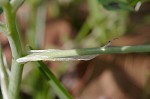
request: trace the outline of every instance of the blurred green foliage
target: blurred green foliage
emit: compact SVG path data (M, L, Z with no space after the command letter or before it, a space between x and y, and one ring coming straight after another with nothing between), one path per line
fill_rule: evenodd
M140 2L145 2L145 0L99 0L99 1L104 7L105 8L109 10L125 10L134 11L134 5L135 7L137 3Z
M109 10L132 10L132 8L130 7L128 2L125 2L121 0L99 0L99 1L104 7L105 8ZM135 0L133 0L133 1L134 1Z
M128 15L130 11L134 11L135 6L139 2L144 2L149 0L26 0L25 4L26 6L24 10L25 12L26 8L31 9L28 13L28 17L26 31L25 30L26 43L36 49L38 49L42 48L45 32L45 25L48 19L49 20L60 19L65 20L66 16L67 17L75 33L75 34L74 38L66 39L64 40L63 44L68 44L68 46L63 48L68 49L71 45L71 48L95 47L105 45L107 41L113 38L119 37L123 35L126 31L126 28L128 20ZM25 74L23 78L23 82L21 87L22 93L25 93L25 95L30 97L30 99L54 99L56 96L54 92L52 91L56 88L53 87L59 88L59 86L53 82L52 82L54 86L49 86L48 82L47 81L41 73L35 68L35 64L33 63L29 63L24 67L28 68L24 70ZM60 68L58 68L58 72L55 72L59 79L60 75L58 74L63 74L67 69L66 65L69 65L65 63L65 69L61 67L64 63L60 63ZM85 9L86 15L82 18L80 18L80 15L82 15L82 11L80 11ZM4 12L3 11L0 7L0 13ZM50 12L51 16L47 16ZM26 97L22 97L22 99L26 99ZM63 38L64 34L61 38ZM52 46L54 45L49 45ZM1 98L1 93L0 96Z
M2 10L4 9L0 8L0 14L4 11Z
M87 1L87 5L89 12L89 14L85 20L87 20L83 23L81 23L81 27L78 28L76 38L72 40L66 42L72 42L73 47L94 47L102 45L106 43L110 38L121 36L125 31L128 12L123 12L119 11L119 12L114 11L112 12L104 9L98 1L94 0L89 0ZM24 80L23 79L22 89L24 93L31 95L31 99L42 99L40 98L47 99L53 99L55 96L53 90L43 78L43 77L39 72L39 71L34 68L30 70L28 74L26 74ZM44 26L38 27L37 23L41 23L41 21L45 22L38 12L43 6L48 7L52 2L54 8L60 8L61 4L60 2L52 1L51 2L39 0L35 1L29 0L25 3L30 5L31 13L30 11L29 25L27 29L27 36L28 44L33 47L37 49L39 49L38 38L36 37L41 37L41 40L44 34L38 34L38 31L43 30L41 29L45 27ZM67 10L68 8L66 7L71 7L68 5L77 5L73 7L78 7L79 4L84 2L77 2L73 1L68 4L64 4ZM79 13L76 9L72 7L70 10L71 12L73 8L73 14L69 12L68 16L76 15ZM62 16L66 14L64 9L63 13L60 11L63 9L59 9L57 16L56 15L53 16L57 17ZM72 24L75 29L76 24L80 24L80 21L75 21L75 24L73 23ZM78 20L77 16L73 16L73 18L69 20ZM27 68L33 67L33 64L28 64ZM53 12L57 10L53 9ZM46 14L44 13L42 12L42 14ZM55 14L55 12L51 13ZM77 43L80 42L82 43Z
M72 47L95 47L100 46L106 44L107 41L115 37L117 37L121 36L125 33L126 29L126 24L128 20L128 15L129 11L133 11L135 5L141 0L82 0L69 0L69 2L60 2L64 0L28 0L24 3L30 8L29 17L28 21L29 21L26 32L26 36L27 44L33 47L33 48L40 49L41 45L39 41L40 41L44 39L44 35L45 23L46 19L44 17L46 16L48 8L51 8L52 12L51 15L55 18L61 18L63 19L65 15L70 16L70 22L76 33L74 40L70 39L66 42L71 42ZM49 86L47 82L36 68L30 68L35 66L35 64L29 63L27 67L29 68L28 72L25 76L23 80L22 88L22 92L23 92L30 96L30 99L54 99L55 95L52 88ZM84 21L80 22L81 21L77 18L79 14L83 14L79 12L78 12L77 8L84 3L85 3L88 10L88 13L86 17L84 17ZM0 11L2 11L1 8ZM40 40L39 39L41 36ZM58 74L60 73L55 73Z
M88 3L89 15L86 20L85 22L79 31L79 32L76 39L77 41L81 41L80 45L78 46L83 47L93 47L103 45L109 40L115 37L118 37L124 34L126 26L127 19L128 15L128 11L110 11L103 8L99 1L93 0L88 0L87 3Z

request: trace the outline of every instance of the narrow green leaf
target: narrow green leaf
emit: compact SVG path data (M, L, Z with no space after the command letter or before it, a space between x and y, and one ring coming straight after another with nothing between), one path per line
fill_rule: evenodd
M73 99L73 98L63 86L57 79L55 76L49 69L46 65L46 64L41 61L38 61L39 67L39 68L41 72L47 79L49 83L56 93L60 99Z
M31 50L32 54L29 55L25 57L17 59L17 62L21 62L36 61L44 60L55 61L69 61L84 60L89 60L97 56L98 55L77 55L77 56L71 55L71 52L72 53L77 54L76 51L76 49L68 50L68 52L66 52L67 50L50 49L48 50ZM61 55L63 54L67 53L66 54L69 52L70 54L71 56L63 57L65 55Z

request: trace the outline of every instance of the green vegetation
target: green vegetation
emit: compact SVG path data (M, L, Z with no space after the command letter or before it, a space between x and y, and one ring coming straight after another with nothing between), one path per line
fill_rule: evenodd
M3 61L3 54L0 46L0 61L1 83L1 88L3 99L18 99L19 95L22 78L22 75L24 66L24 62L35 61L35 63L31 63L34 67L38 67L40 71L44 76L48 80L44 81L45 87L48 81L48 88L44 87L43 89L45 94L38 97L38 91L34 92L31 87L31 89L35 96L33 96L34 99L38 99L42 96L47 98L42 99L46 99L53 98L54 96L49 94L51 93L49 86L49 84L59 98L64 99L73 99L73 96L66 90L58 79L54 75L51 71L42 60L56 61L62 61L83 60L87 60L91 59L95 57L99 54L104 54L125 53L146 52L150 52L150 45L130 46L111 47L87 48L82 49L82 47L89 47L100 46L105 45L107 41L115 37L121 36L125 32L127 16L129 11L134 11L134 8L138 2L143 2L145 1L135 0L87 0L87 4L89 9L89 14L85 21L79 30L74 40L66 41L71 43L73 47L81 47L81 49L65 50L59 50L55 49L49 50L38 50L43 52L36 52L37 50L31 50L31 54L26 54L29 52L25 49L24 44L19 28L16 21L16 14L18 10L24 2L24 0L0 0L0 12L4 15L5 21L0 23L0 32L3 32L7 36L11 49L12 54L11 73L9 77L6 69L7 69ZM42 45L43 38L45 25L46 17L45 19L46 13L46 3L49 1L43 0L27 0L26 2L32 9L30 13L31 17L27 32L27 44L35 49L40 49ZM33 69L33 77L36 82L39 78L34 74L34 70ZM78 3L79 1L73 0L72 3ZM58 4L55 8L59 8L58 6L63 6ZM28 78L27 83L30 83L30 80ZM53 1L54 4L59 3L54 1ZM32 51L36 51L34 52L32 54ZM59 13L58 15L62 13L57 12Z

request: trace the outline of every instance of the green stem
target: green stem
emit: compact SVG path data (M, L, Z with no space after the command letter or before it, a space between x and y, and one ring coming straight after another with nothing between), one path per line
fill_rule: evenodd
M36 47L41 48L44 41L44 35L45 27L46 13L46 4L45 3L44 1L41 2L44 2L44 3L43 3L39 6L37 8L36 14L37 18L36 16L36 23L35 21L36 25L36 26L35 30L36 34L35 37L36 35L35 39L36 43Z
M4 9L4 13L6 22L6 25L8 29L8 33L9 32L7 36L9 41L12 53L12 59L11 72L9 86L8 91L9 97L8 95L9 99L17 99L19 92L19 91L21 80L23 67L24 66L16 62L16 59L22 56L23 52L22 50L21 43L18 31L17 31L15 16L16 12L13 12L10 3L8 3L2 8Z
M31 5L31 10L32 10L30 14L30 18L31 17L27 33L28 43L28 44L34 48L37 48L42 47L43 41L44 34L43 36L45 25L45 20L46 16L45 18L46 12L46 7L45 2L41 2L40 6L38 0L36 3L32 4Z
M84 56L86 56L86 55L90 57L90 55L93 56L91 55L106 54L114 54L125 53L129 53L150 52L150 45L141 45L137 46L123 46L113 47L109 47L93 48L86 48L80 49L64 50L53 49L47 50L41 50L41 53L40 50L32 50L35 52L31 54L21 58L17 59L17 62L22 62L37 61L41 60L58 61L69 61L69 57L70 58L74 59L73 58L77 60Z
M38 61L40 71L42 72L47 79L49 83L59 97L61 99L73 99L73 98L68 92L61 84L49 69L42 61Z
M1 90L3 95L3 99L8 99L8 74L7 74L5 66L3 60L3 58L2 49L0 45L0 76L1 86Z
M36 43L35 39L36 41L35 37L36 33L36 18L37 18L36 14L37 10L37 6L33 4L32 6L31 4L31 13L29 14L30 16L29 24L27 28L28 28L27 31L26 35L27 33L27 38L28 42L27 43L34 48L37 48Z

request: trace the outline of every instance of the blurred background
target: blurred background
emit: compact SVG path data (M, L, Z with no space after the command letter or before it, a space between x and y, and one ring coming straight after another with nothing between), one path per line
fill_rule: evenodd
M103 2L104 0L26 0L22 6L19 9L17 13L17 23L19 31L20 31L24 49L28 50L28 45L36 49L63 49L84 48L99 47L104 45L110 40L114 38L119 38L111 42L113 46L137 45L150 44L150 1L142 2L140 8L135 11L131 10L129 6L122 5L133 0L117 0L117 4L116 2L106 3L113 0L106 0L107 2ZM49 67L58 78L72 95L77 99L150 99L150 53L134 53L130 54L121 54L101 55L89 61L53 62L45 62ZM43 76L36 67L33 62L25 64L22 81L21 90L21 99L59 99L56 95L53 90L48 84ZM0 40L9 66L11 63L11 53L9 44L7 39L4 34L0 33ZM1 13L0 20L3 20L3 16ZM132 6L134 7L138 6L137 4Z

